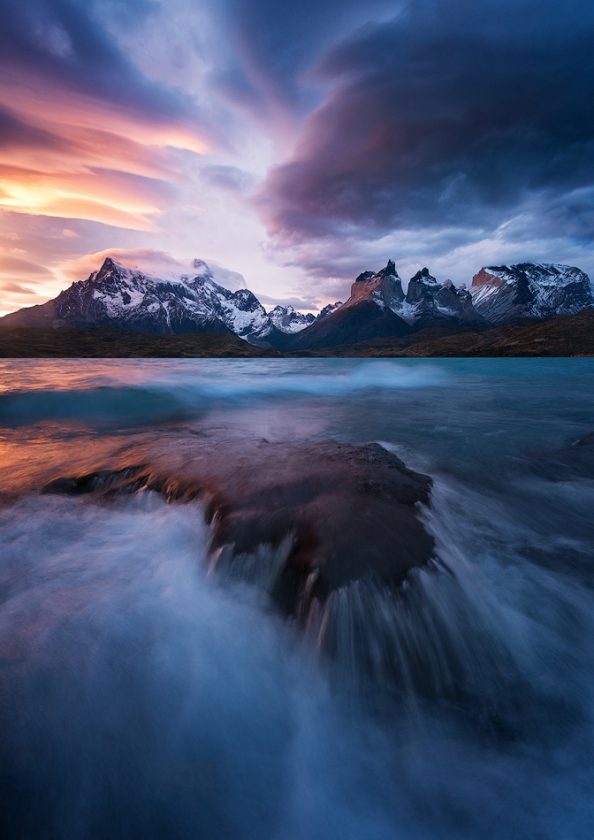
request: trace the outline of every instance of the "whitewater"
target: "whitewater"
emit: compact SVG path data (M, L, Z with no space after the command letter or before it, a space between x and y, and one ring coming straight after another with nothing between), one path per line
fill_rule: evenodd
M224 838L241 840L546 838L588 840L594 835L594 365L591 360L272 360L0 361L0 831L8 838ZM434 558L395 587L378 580L356 580L336 590L301 622L279 610L270 595L287 545L268 546L221 563L212 553L212 522L204 497L175 497L143 485L112 494L46 492L56 478L109 472L156 459L177 476L195 447L213 459L264 470L257 453L264 442L272 447L375 443L433 481L429 504L417 504L417 516L434 541Z

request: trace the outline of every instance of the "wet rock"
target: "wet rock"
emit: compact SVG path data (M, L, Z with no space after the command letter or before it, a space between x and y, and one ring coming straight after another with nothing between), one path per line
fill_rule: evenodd
M45 492L87 494L106 500L123 493L153 490L171 502L201 501L211 526L211 548L214 568L223 554L228 567L238 558L255 557L264 545L280 553L280 563L271 586L271 595L280 609L291 616L305 616L313 599L323 602L332 592L356 580L374 580L398 587L413 568L430 563L435 544L417 516L417 505L428 503L432 479L408 469L401 460L377 444L352 445L329 441L295 445L259 441L238 451L229 446L224 456L208 444L194 439L178 449L178 466L172 471L170 458L111 471L99 470L80 476L55 479L45 486Z

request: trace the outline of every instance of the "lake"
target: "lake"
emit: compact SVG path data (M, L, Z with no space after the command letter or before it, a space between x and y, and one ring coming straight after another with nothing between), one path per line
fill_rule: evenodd
M387 840L395 838L592 838L594 826L594 361L585 359L350 360L346 359L202 360L0 360L0 827L6 837L134 837ZM374 541L373 509L390 518L390 498L375 471L385 467L404 475L431 477L430 501L399 500L433 545L430 563L415 562L399 582L365 574L358 536ZM359 501L349 514L353 538L331 561L350 568L344 582L302 607L309 576L290 609L277 596L278 577L292 549L270 516L299 510L295 527L318 527L317 550L332 553L333 525L350 490ZM408 534L377 515L381 551L398 558ZM215 553L212 530L241 513L243 549L222 540ZM341 452L369 473L361 496L361 473L341 472ZM314 508L309 475L325 470L332 465L328 487L320 480Z

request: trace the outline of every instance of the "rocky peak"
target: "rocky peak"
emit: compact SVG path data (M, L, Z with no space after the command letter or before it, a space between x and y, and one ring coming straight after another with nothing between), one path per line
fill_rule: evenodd
M431 301L434 293L441 287L438 281L430 273L426 267L416 273L409 282L406 297L406 302L412 305L420 303L422 301Z
M115 270L123 267L121 264L116 262L112 257L109 256L104 259L104 261L102 265L97 273L99 274L104 273Z
M401 311L401 316L410 324L418 328L435 323L458 325L481 325L483 321L474 308L470 294L465 289L458 289L450 279L440 283L430 272L428 268L424 267L413 276L409 282L406 298Z
M543 264L521 263L513 265L502 265L483 267L473 278L471 289L474 306L488 322L495 323L507 323L524 318L541 319L562 314L571 314L594 306L594 300L588 275L576 267L559 264Z
M423 267L422 269L416 272L416 274L412 277L410 282L421 283L426 286L433 286L440 285L434 276L432 275L427 267ZM451 283L451 281L447 281L445 282Z
M111 278L121 278L131 273L131 270L126 267L109 256L104 259L104 260L98 271L92 272L88 279L95 282L99 282Z
M247 289L240 289L233 293L233 297L236 302L244 307L248 307L251 309L261 306L260 302L253 292Z
M373 279L377 276L373 271L368 270L363 272L357 276L355 282L360 283L366 282Z
M378 274L382 274L388 276L398 276L397 273L395 264L393 260L389 259L385 268L381 270Z
M376 272L368 271L364 272L357 277L351 288L351 296L343 306L353 306L365 300L373 302L382 308L394 309L404 298L401 282L393 261L389 260L386 267Z

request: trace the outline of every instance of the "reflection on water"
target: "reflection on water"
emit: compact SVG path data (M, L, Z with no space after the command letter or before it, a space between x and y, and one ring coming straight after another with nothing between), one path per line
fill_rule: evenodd
M594 831L593 646L594 464L590 445L571 446L594 430L594 365L588 360L502 360L359 362L347 360L5 362L0 363L0 785L3 804L0 827L8 837L331 838L591 838ZM301 631L275 613L268 598L276 560L263 548L227 574L210 574L209 533L199 501L168 505L153 491L107 499L38 494L50 479L155 462L173 475L211 469L236 496L250 472L276 472L263 440L289 449L306 441L378 442L435 479L431 506L420 513L436 542L437 564L417 572L397 591L375 582L355 582L333 594Z

